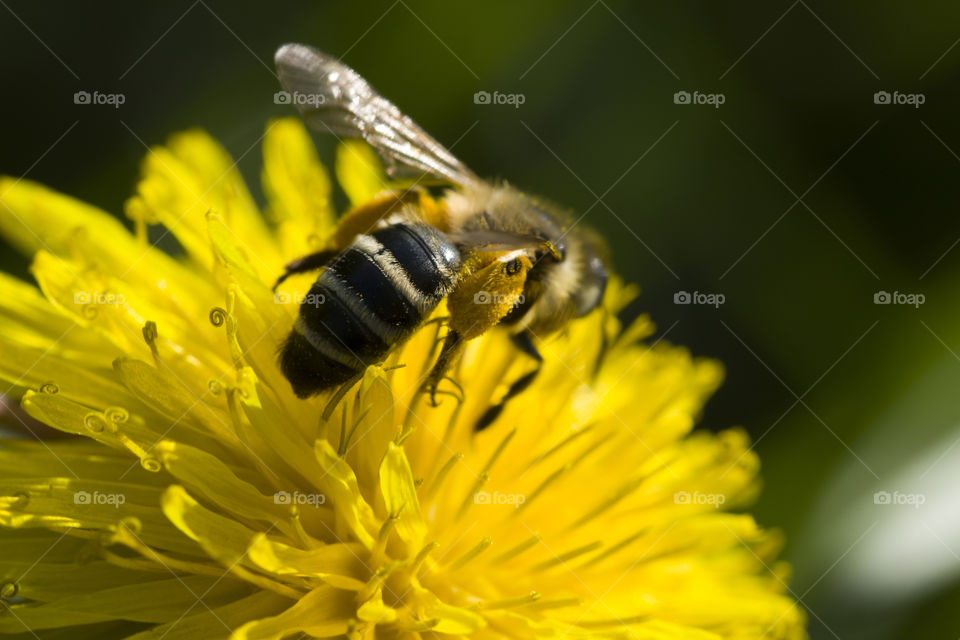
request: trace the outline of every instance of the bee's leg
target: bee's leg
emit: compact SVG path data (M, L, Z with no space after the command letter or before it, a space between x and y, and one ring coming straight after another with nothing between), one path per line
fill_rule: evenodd
M447 298L447 304L450 315L448 332L440 354L424 386L434 402L438 384L451 364L460 353L465 342L483 334L498 324L518 302L524 288L527 272L531 267L531 262L524 255L514 252L487 255L487 264L465 276Z
M271 290L276 291L280 284L292 275L317 270L321 268L331 261L339 252L337 250L325 249L301 257L292 261L285 266L285 272L277 280Z
M430 398L432 406L438 406L435 398L438 386L452 363L459 354L465 342L461 335L451 328L447 334L439 355L424 385L424 389L430 394Z
M530 372L522 376L511 384L507 392L498 403L488 408L474 426L474 431L480 431L488 427L502 412L509 400L525 390L534 380L542 367L543 359L537 348L529 331L523 331L512 336L512 340L517 347L536 361L536 368Z

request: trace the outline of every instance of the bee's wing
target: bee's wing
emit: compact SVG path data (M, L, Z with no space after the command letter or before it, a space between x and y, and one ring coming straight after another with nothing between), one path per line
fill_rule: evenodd
M309 46L298 44L286 44L279 48L275 56L279 79L308 124L315 129L342 137L362 138L374 148L387 164L388 173L392 176L402 173L424 173L463 186L475 185L481 181L445 148L390 102L377 93L362 76L339 61Z
M505 231L489 229L478 229L457 231L448 234L455 243L469 247L476 250L491 251L537 250L543 249L545 245L545 240L535 235L510 231Z

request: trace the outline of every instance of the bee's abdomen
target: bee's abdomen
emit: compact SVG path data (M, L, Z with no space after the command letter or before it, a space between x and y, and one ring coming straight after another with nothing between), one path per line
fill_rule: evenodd
M344 382L371 364L381 361L393 347L410 336L455 284L460 264L460 254L442 233L430 226L412 223L390 225L369 235L358 236L350 247L336 257L321 274L300 308L297 322L281 351L281 368L299 397L305 397Z

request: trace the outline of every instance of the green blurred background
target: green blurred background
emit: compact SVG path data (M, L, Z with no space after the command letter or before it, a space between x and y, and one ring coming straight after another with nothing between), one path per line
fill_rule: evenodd
M956 288L960 281L958 197L960 130L954 115L960 102L960 5L953 3L735 3L563 2L289 2L35 3L7 0L0 8L1 123L0 172L35 179L119 214L133 186L145 148L186 127L203 126L226 145L257 189L265 120L294 111L273 101L272 52L282 42L302 40L342 58L482 175L498 176L570 206L609 241L616 271L644 291L629 313L652 313L662 338L725 362L728 380L704 412L704 429L744 425L763 461L765 489L755 511L762 524L782 526L795 575L789 588L808 608L812 638L957 638L960 634L960 413L956 399L960 372ZM122 107L73 104L79 90L124 93ZM721 307L674 304L679 291L723 294ZM873 304L878 291L924 295L922 306ZM524 95L522 106L474 104L477 91ZM677 91L724 96L721 106L674 103ZM877 92L923 95L923 105L874 103ZM26 275L26 260L2 246L2 268Z

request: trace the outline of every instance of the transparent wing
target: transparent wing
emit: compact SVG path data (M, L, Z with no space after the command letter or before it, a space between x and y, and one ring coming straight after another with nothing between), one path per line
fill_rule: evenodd
M309 46L298 44L286 44L279 48L275 56L275 61L281 83L309 125L320 132L330 132L340 137L361 138L371 145L384 160L390 175L425 173L459 185L469 186L478 183L479 179L445 148L390 102L377 93L362 76L339 61Z
M448 234L455 243L468 246L474 249L485 251L538 250L544 248L545 240L531 234L517 232L488 229L479 229L475 230L461 230L452 232Z

